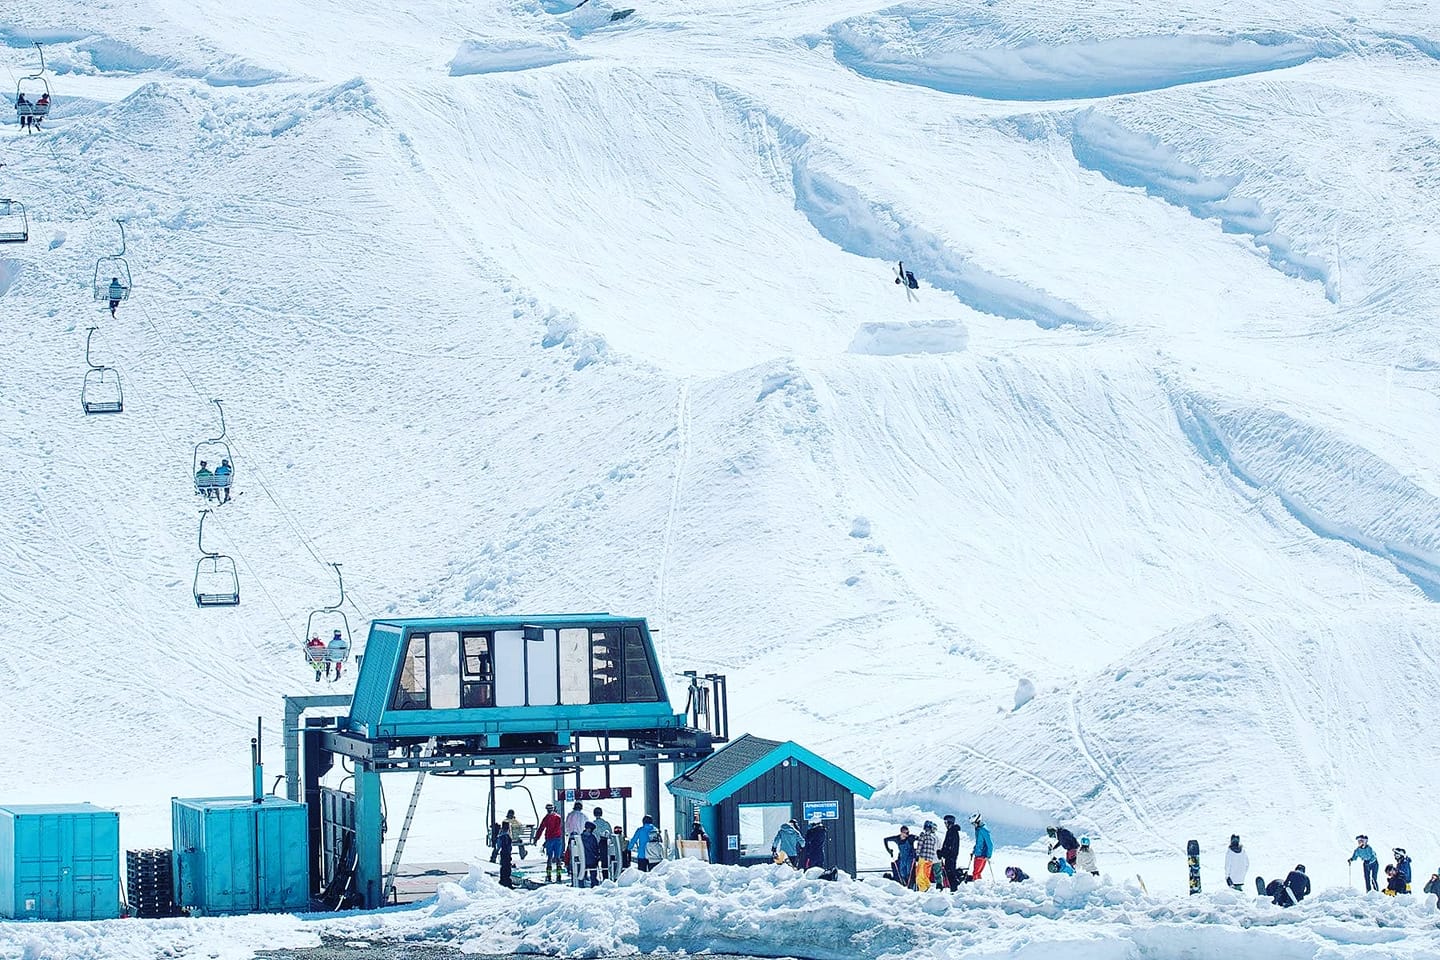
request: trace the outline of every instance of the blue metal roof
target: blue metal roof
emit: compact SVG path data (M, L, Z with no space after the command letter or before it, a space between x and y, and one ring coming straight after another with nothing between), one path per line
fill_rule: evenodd
M868 800L873 794L875 788L791 740L780 743L765 740L746 734L691 767L666 784L672 794L711 805L716 804L785 760L795 760L808 766L854 793ZM747 760L738 770L724 756L732 749ZM711 771L724 771L718 777Z
M251 796L236 796L234 797L185 798L174 797L172 801L194 809L231 809L239 807L256 806ZM267 795L262 798L262 806L304 806L303 803L272 795Z
M19 816L38 816L64 814L80 814L115 813L110 810L96 806L87 802L77 803L19 804L8 804L0 805L0 810Z
M503 616L424 618L405 618L387 617L374 619L371 624L387 624L400 627L428 629L451 629L470 628L487 629L523 625L554 625L582 621L586 623L635 623L646 618L617 616L603 613L590 613L527 615L520 614Z

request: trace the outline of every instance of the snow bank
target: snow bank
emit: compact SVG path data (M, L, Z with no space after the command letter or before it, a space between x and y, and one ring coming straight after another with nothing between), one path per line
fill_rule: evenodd
M945 92L999 100L1089 99L1244 75L1298 65L1326 52L1312 41L1270 33L1258 38L1205 34L1134 36L1064 43L1023 42L1018 44L995 38L945 10L927 6L900 6L884 13L847 20L829 28L836 60L867 77L921 85Z
M1337 297L1325 259L1300 252L1290 238L1276 232L1276 221L1256 201L1233 194L1243 179L1239 176L1209 176L1197 167L1180 159L1176 151L1155 137L1132 131L1092 109L1076 114L1071 125L1072 150L1079 163L1122 185L1143 188L1147 193L1189 210L1198 217L1218 219L1225 232L1251 234L1256 245L1265 251L1272 265L1291 276L1321 282L1332 302Z
M460 46L450 64L450 76L462 76L527 70L586 58L577 51L563 38L541 36L515 39L490 38L465 40Z
M23 268L21 261L7 259L0 259L0 297L6 293L18 278Z
M936 320L932 321L866 323L858 330L849 347L851 353L884 356L929 353L951 353L964 351L968 338L967 328L957 320Z

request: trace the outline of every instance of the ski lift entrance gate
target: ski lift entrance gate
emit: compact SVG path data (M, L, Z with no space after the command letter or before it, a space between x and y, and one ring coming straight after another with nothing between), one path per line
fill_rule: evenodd
M643 767L645 812L660 821L660 766L698 762L729 737L724 676L691 676L685 710L672 709L645 620L598 614L529 617L394 619L372 622L355 692L344 715L300 719L305 707L334 701L330 698L286 697L287 796L310 806L312 888L332 905L383 906L399 856L387 875L382 859L385 826L380 776L392 772L489 777L492 810L496 782L536 776L572 779L580 791L582 771L602 772L608 790L612 766ZM320 785L338 757L349 757L353 767L353 793ZM411 817L407 816L398 838L401 849ZM710 708L703 715L693 707L703 701Z

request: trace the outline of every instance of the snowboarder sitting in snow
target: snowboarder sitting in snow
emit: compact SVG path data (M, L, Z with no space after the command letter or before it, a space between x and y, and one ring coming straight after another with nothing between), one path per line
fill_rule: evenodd
M1226 883L1235 890L1242 890L1244 881L1248 873L1249 862L1248 855L1244 852L1239 835L1232 835L1225 859Z
M109 308L112 318L115 317L118 306L124 297L126 288L120 282L117 277L113 277L108 287L107 292L109 300Z
M1011 866L1006 868L1004 872L1008 881L1013 883L1024 882L1030 878L1020 867Z
M916 837L911 834L909 826L901 826L898 834L884 839L886 853L892 858L892 879L903 886L913 888L916 856ZM897 849L891 851L892 842Z
M1412 862L1404 849L1396 847L1392 852L1395 861L1394 865L1397 872L1403 877L1405 888L1402 892L1412 893Z
M1075 858L1075 868L1077 872L1089 873L1094 876L1099 876L1095 853L1091 849L1089 836L1080 838L1080 845Z
M1059 848L1063 848L1065 852L1065 859L1072 868L1075 864L1079 844L1074 834L1066 828L1058 826L1047 828L1047 834L1051 841L1047 851L1052 852Z
M1404 879L1394 865L1387 865L1385 869L1386 883L1382 891L1386 896L1394 896L1406 892Z
M1379 889L1378 877L1379 869L1378 858L1373 849L1368 846L1368 837L1364 835L1356 836L1357 846L1347 862L1352 862L1357 859L1361 860L1366 892Z
M1296 868L1287 875L1284 886L1293 903L1298 903L1311 893L1311 886L1303 864L1297 864Z

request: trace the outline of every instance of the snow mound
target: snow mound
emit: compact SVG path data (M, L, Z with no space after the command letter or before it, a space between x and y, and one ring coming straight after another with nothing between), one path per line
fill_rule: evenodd
M461 76L520 71L543 67L565 62L587 59L561 37L533 37L512 39L492 38L466 40L460 46L450 64L450 76Z
M1300 252L1292 240L1276 231L1276 220L1254 200L1234 195L1243 178L1237 175L1212 176L1179 158L1175 149L1161 142L1157 137L1132 131L1090 108L1075 115L1071 128L1072 150L1077 161L1114 182L1143 189L1148 193L1188 210L1198 217L1218 219L1226 232L1249 234L1266 253L1272 265L1291 276L1323 283L1328 299L1337 299L1325 259Z
M0 296L5 295L18 278L24 266L20 261L8 259L0 259Z
M1257 38L1204 34L1135 36L1062 43L1001 41L947 10L926 6L903 6L882 13L844 21L829 28L837 61L867 77L920 85L945 92L998 100L1028 100L1091 99L1270 71L1301 64L1329 50L1311 41L1269 33Z
M957 320L935 320L931 321L866 323L857 332L849 348L850 353L884 356L931 353L953 353L963 351L967 345L968 333L966 327Z

